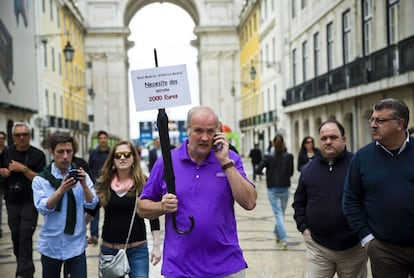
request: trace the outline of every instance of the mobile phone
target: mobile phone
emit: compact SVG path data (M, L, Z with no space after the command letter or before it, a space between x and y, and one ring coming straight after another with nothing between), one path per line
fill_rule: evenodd
M215 144L216 140L215 137L213 141L213 146L215 149L215 151L220 151L222 148L223 147L222 144Z
M69 170L68 174L70 175L68 176L74 178L77 183L78 179L78 169L72 169L70 170Z

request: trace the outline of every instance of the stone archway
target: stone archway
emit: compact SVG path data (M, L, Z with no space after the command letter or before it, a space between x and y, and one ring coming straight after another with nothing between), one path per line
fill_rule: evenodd
M131 46L127 39L130 33L128 26L131 19L140 9L149 4L161 2L154 0L136 0L102 1L86 0L79 3L79 9L83 12L87 29L85 41L85 51L90 79L95 95L90 108L94 118L94 122L91 126L93 130L104 129L122 138L129 138L128 79L128 63L127 50ZM240 114L239 96L232 97L231 92L232 85L239 83L239 42L237 32L238 17L243 6L242 1L230 0L215 1L189 0L171 0L165 1L183 8L192 18L196 26L194 32L197 38L192 45L198 49L198 62L200 89L200 100L201 104L213 107L223 121L237 131Z

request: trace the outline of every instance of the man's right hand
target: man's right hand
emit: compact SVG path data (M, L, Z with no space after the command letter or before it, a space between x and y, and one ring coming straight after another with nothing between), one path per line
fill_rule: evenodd
M311 236L311 232L309 228L305 229L303 232L303 236Z
M168 193L163 196L161 201L160 203L162 212L165 213L172 213L177 211L178 204L178 200L175 194Z

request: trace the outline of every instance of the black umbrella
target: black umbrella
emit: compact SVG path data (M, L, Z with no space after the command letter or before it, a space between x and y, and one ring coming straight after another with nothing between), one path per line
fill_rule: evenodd
M168 193L176 194L175 185L175 179L172 162L171 155L171 151L169 134L168 125L168 117L166 113L164 108L160 108L162 109L158 109L157 124L161 147L164 165L164 179L167 184ZM190 222L191 220L191 225L189 229L185 231L183 231L177 228L176 218L176 214L173 212L172 219L173 223L173 227L176 232L180 234L186 234L192 231L194 224L194 216L189 216ZM158 67L157 53L155 48L154 50L155 66Z

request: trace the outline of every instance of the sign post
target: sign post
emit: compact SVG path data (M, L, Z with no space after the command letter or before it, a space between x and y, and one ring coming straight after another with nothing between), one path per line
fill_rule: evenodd
M185 65L175 66L170 67L158 68L158 62L156 49L154 49L155 69L140 70L131 72L134 91L135 100L137 111L153 109L158 107L157 125L160 139L164 165L164 179L167 184L168 193L176 194L175 185L175 178L172 164L170 142L168 126L168 117L165 111L165 107L172 107L187 104L191 104L191 101ZM175 212L172 216L173 227L176 232L180 234L186 234L191 232L194 226L194 217L189 215L190 227L188 230L180 230L177 226Z

